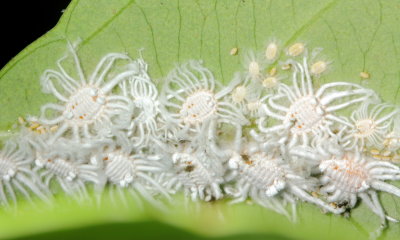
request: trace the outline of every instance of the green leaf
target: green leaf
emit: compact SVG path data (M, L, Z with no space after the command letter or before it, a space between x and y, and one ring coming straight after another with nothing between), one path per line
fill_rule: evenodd
M327 0L272 1L264 0L169 0L138 0L73 0L56 27L22 51L0 71L0 137L6 138L19 130L16 126L18 116L37 115L41 105L55 99L41 92L39 78L45 69L56 68L56 61L65 54L67 41L82 40L78 53L86 74L90 74L102 56L110 52L127 52L133 57L137 57L139 49L144 48L143 57L149 63L151 76L160 81L177 63L192 59L202 59L222 83L229 82L234 72L241 69L241 58L246 49L255 49L261 51L269 39L279 39L284 47L299 41L306 43L308 48L324 47L323 55L332 62L329 73L313 81L317 85L334 81L355 82L375 90L386 102L399 103L400 75L400 20L398 16L400 2L396 0L379 1L373 0L357 0L353 1ZM55 202L56 207L39 212L27 206L20 208L16 216L5 212L0 215L0 237L7 238L114 222L137 222L155 220L208 236L225 236L233 234L264 234L263 236L280 236L299 239L362 239L379 226L379 219L362 204L353 210L350 219L339 216L324 215L315 207L308 204L299 204L299 222L293 224L281 216L257 206L243 204L231 206L224 203L202 204L200 214L186 214L178 208L170 215L155 213L151 211L140 211L133 206L128 210L121 208L87 206L83 207L68 202L64 196ZM386 212L393 217L400 218L399 199L385 194L380 194ZM391 224L381 239L397 239L400 234L400 224ZM358 76L363 71L370 73L371 78L363 80ZM239 56L233 56L229 54L233 47L239 48Z

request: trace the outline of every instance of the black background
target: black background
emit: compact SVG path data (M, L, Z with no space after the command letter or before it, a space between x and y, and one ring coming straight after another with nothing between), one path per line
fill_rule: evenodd
M0 56L0 69L15 56L27 46L40 37L55 26L62 14L62 11L67 7L71 0L7 0L0 3L0 40L1 47Z

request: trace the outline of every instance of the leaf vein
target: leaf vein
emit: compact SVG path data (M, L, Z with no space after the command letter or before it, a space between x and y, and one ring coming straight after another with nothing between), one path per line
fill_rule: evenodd
M158 53L155 41L154 31L153 28L148 19L147 16L144 11L139 5L138 7L141 12L148 27L149 28L152 39L152 43L154 50L155 57L157 66L162 76L164 76L164 72L163 71L159 60Z
M135 0L130 0L126 5L121 8L118 12L109 19L108 20L104 22L104 24L97 29L88 37L84 40L82 42L81 46L83 46L90 42L92 39L105 29L119 16L128 8L134 3L135 3Z
M286 42L285 45L287 45L292 42L299 36L303 33L313 24L319 19L328 11L334 7L340 1L338 0L334 0L330 2L327 5L321 9L296 31Z

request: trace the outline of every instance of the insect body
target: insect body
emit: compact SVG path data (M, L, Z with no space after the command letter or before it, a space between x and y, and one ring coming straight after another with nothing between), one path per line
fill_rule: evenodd
M397 222L397 220L386 215L378 198L377 190L386 192L394 195L400 197L400 189L392 185L384 182L387 180L400 180L400 168L391 163L373 160L357 152L346 152L343 156L339 157L334 156L326 160L322 161L319 167L323 175L321 181L323 185L321 189L322 193L328 194L327 201L341 203L346 201L349 208L353 208L360 197L366 205L376 214L380 217L382 226L378 231L379 235L382 228L386 227L386 220Z
M66 194L70 195L79 201L89 200L89 195L87 190L87 186L90 182L98 189L102 188L104 184L104 177L99 167L90 163L89 162L89 153L95 149L99 143L94 142L91 144L78 144L71 140L64 138L60 138L54 143L49 143L50 134L40 135L31 134L25 134L25 140L32 147L34 154L33 158L35 166L33 170L38 173L40 178L48 189L52 190L51 185L52 181L56 182Z
M174 191L182 189L187 196L190 196L193 201L201 200L208 201L221 199L223 196L220 186L224 181L223 176L225 172L221 160L207 153L202 146L198 147L194 146L193 143L180 143L176 151L171 154L172 167L170 176L166 182L166 187Z
M319 76L320 75L327 70L328 66L328 63L324 61L320 60L312 64L310 69L310 73L315 76Z
M17 204L17 192L27 199L32 201L32 193L43 200L49 201L49 199L47 188L43 185L35 171L30 167L33 159L30 155L26 145L20 144L18 146L16 142L9 140L6 143L3 149L0 153L0 203L7 207L11 207L11 200L13 204Z
M373 93L371 90L365 89L358 85L350 83L340 82L329 83L324 85L319 89L315 91L312 85L311 77L308 71L307 60L305 57L302 64L293 61L291 62L296 68L293 74L293 88L280 83L277 94L267 96L262 108L265 113L265 117L261 116L258 123L258 127L261 132L265 134L281 131L286 132L286 134L281 134L280 142L288 142L288 148L295 146L300 141L307 146L310 142L310 139L322 132L331 133L330 125L334 123L347 124L347 122L336 116L334 112L370 98ZM282 123L266 128L265 123L268 117L274 118ZM334 90L335 87L340 88L348 88L339 92ZM344 101L336 104L331 104L335 101ZM257 136L253 130L252 136Z
M389 133L392 122L393 117L397 114L399 114L399 110L395 108L394 110L392 109L389 113L383 114L384 111L393 108L393 106L386 104L377 104L370 110L371 102L367 101L360 106L360 108L353 112L350 118L351 120L351 125L349 122L351 129L347 136L343 138L346 142L347 139L353 143L347 148L354 148L356 145L360 150L364 147L369 147L382 148L384 144L384 139Z
M340 208L334 208L320 199L314 197L306 192L315 189L316 183L316 179L306 178L295 173L285 161L275 152L268 153L258 150L254 152L255 148L245 148L247 152L241 155L236 154L229 160L228 164L232 172L233 179L237 180L233 188L228 186L225 190L236 198L231 203L242 202L249 197L257 203L265 207L270 208L295 220L296 214L294 208L291 217L282 204L281 198L285 201L293 204L293 208L297 198L317 205L327 211L338 214L344 211Z
M38 171L40 176L43 180L47 187L52 179L55 179L60 185L64 192L77 198L77 200L84 200L89 198L89 196L85 185L89 182L93 183L96 185L101 185L103 179L100 173L100 169L98 167L91 164L87 164L69 159L57 158L52 159L48 158L43 158L38 156L35 161L36 166L35 170Z
M242 112L251 116L252 117L255 115L254 112L258 110L253 108L252 104L259 102L261 98L262 90L260 82L254 82L251 78L244 75L240 73L236 73L232 82L240 81L240 82L232 91L231 95L232 101Z
M235 126L237 132L241 132L241 126L247 124L248 120L244 116L238 108L224 98L238 84L234 82L216 93L215 81L213 76L209 70L202 66L200 62L196 61L190 61L181 67L177 68L170 73L167 78L163 90L162 98L160 104L163 108L163 113L169 128L174 129L172 135L174 139L195 139L202 141L206 140L215 143L217 137L214 132L216 124L225 123Z
M125 189L140 205L141 201L139 195L156 207L163 210L166 208L162 203L155 200L154 195L161 194L168 199L170 199L169 195L163 187L155 181L153 175L162 173L165 169L163 165L159 162L159 158L146 157L141 154L133 154L129 153L125 150L109 149L102 155L102 159L98 159L104 168L104 172L111 189L110 193L113 200L114 198L113 194L117 193L121 196L121 200L126 203L126 201L123 190Z
M135 147L143 147L149 144L151 139L160 137L160 129L165 128L161 124L165 122L161 113L159 105L158 91L147 72L147 65L141 58L131 64L138 67L140 74L132 76L127 81L123 81L120 85L124 96L130 98L133 104L130 107L130 111L121 119L123 119L117 128L124 129L128 124L127 132L129 137L133 142Z
M248 51L244 58L245 75L253 81L260 81L263 77L263 71L265 68L265 61L263 61L266 56L263 58L256 54L252 51ZM272 48L270 54L274 54L272 52Z
M114 116L125 110L128 110L129 99L122 96L118 96L111 93L115 86L119 83L132 75L136 74L136 70L131 70L125 71L117 75L110 80L106 81L109 72L116 60L130 60L126 55L115 53L111 53L105 56L96 67L95 70L88 80L86 79L75 51L75 46L69 45L69 49L73 57L77 72L78 80L75 79L66 72L61 63L66 57L61 58L58 62L59 71L49 69L45 71L41 78L42 87L44 92L53 94L64 105L52 103L46 104L41 108L42 115L37 121L42 124L53 125L57 124L60 125L53 137L50 141L53 142L69 130L71 130L73 139L80 141L82 137L90 139L97 134L93 125L100 125L103 123L109 123ZM48 111L55 112L56 117L53 119L48 119Z
M276 60L279 54L279 49L278 45L274 40L267 45L265 52L265 57L268 61L272 61Z
M287 55L294 57L298 56L304 52L305 50L305 44L300 42L299 42L297 43L296 43L290 46L287 50Z

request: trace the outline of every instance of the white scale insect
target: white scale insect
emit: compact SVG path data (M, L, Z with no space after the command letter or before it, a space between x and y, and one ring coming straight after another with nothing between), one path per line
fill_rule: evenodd
M362 149L365 147L369 147L382 148L383 146L385 137L389 132L392 125L393 117L397 114L399 114L399 109L389 104L376 104L370 110L370 106L373 104L369 101L365 101L357 110L352 113L350 118L352 122L347 124L352 128L346 135L343 139L343 141L349 141L352 143L345 148L354 150L355 148ZM393 110L388 113L382 114L389 109Z
M161 179L165 187L173 193L183 189L183 192L194 201L200 200L207 201L222 199L223 195L220 185L224 182L223 178L225 171L221 159L208 154L203 146L198 146L189 141L182 141L172 148L167 146L162 147L167 151L171 153L170 157L172 164L171 169ZM171 149L176 151L171 152Z
M47 187L50 188L51 181L54 180L59 184L64 192L74 197L76 200L80 201L89 200L89 195L87 189L88 182L94 184L96 189L100 189L103 187L105 180L104 175L98 166L88 163L85 157L80 157L80 154L84 156L83 151L89 151L94 149L85 149L84 148L64 139L58 139L55 144L50 144L46 143L45 138L38 137L29 139L29 143L33 146L35 154L34 160L35 166L33 170L38 173L40 178ZM65 151L65 149L70 149L69 151Z
M117 75L110 80L106 81L109 72L111 68L117 60L129 60L129 57L123 54L111 53L103 57L87 81L75 50L76 47L68 43L69 50L72 55L79 79L77 80L72 77L66 72L61 63L67 56L62 57L57 63L59 71L47 69L41 77L42 90L46 93L50 93L63 103L63 105L52 103L45 104L41 109L41 116L38 120L39 123L47 125L59 124L60 126L50 141L53 142L69 130L72 130L72 138L80 142L82 134L85 138L93 138L93 125L102 125L102 123L109 123L112 117L124 111L128 111L129 99L125 97L113 94L112 91L117 84L131 76L136 74L136 71L132 70L125 71ZM47 111L52 111L56 117L53 119L47 119L48 114Z
M339 208L335 208L318 198L314 197L306 192L315 191L317 184L317 180L309 177L307 178L303 176L296 174L279 154L278 149L268 151L268 153L263 151L255 144L249 143L241 154L233 154L232 158L229 160L228 165L231 170L229 178L236 180L234 187L226 187L224 190L235 198L231 203L244 202L248 197L262 206L275 210L277 212L286 216L296 222L296 202L297 198L304 201L314 204L320 207L325 211L331 212L337 214L343 213L344 209ZM287 212L282 203L282 199L292 204L292 216Z
M141 204L140 196L159 209L164 210L165 206L154 198L152 195L161 194L169 200L171 200L169 195L165 189L158 183L154 179L153 175L165 172L165 166L160 161L160 156L156 155L150 155L146 156L142 154L136 154L131 152L132 150L127 146L112 146L110 145L104 152L94 158L95 162L103 167L106 178L111 188L110 194L112 199L115 199L113 194L118 193L122 201L127 205L124 189L134 198L138 204Z
M375 237L380 235L382 229L386 227L386 220L397 222L399 221L386 215L378 198L377 191L383 191L400 197L400 189L392 185L384 182L388 180L400 180L400 168L392 163L381 161L377 161L360 152L357 147L351 151L346 151L341 147L340 136L344 131L340 131L337 137L322 136L318 138L313 149L309 147L298 147L290 153L307 158L313 162L318 163L317 168L322 175L320 181L322 185L319 192L326 195L327 201L350 209L354 208L359 198L376 214L381 218L381 226L377 231L373 233Z
M135 147L148 146L151 139L158 138L160 137L160 129L162 129L161 124L166 121L164 120L159 107L160 104L158 98L158 91L147 72L147 65L141 57L131 64L131 68L138 68L138 74L121 83L120 86L124 95L132 99L133 104L131 110L127 119L128 123L123 124L122 128L129 124L128 131L128 135L132 140Z
M207 139L214 144L216 136L213 133L216 123L226 123L234 126L237 132L241 132L241 126L248 124L248 121L237 107L223 98L230 93L237 83L232 83L218 92L215 92L215 80L211 72L206 68L202 66L201 62L192 60L170 72L166 80L162 93L162 97L160 103L164 110L162 112L167 122L173 126L166 126L175 130L172 137L176 139L196 138L201 140Z
M392 185L384 182L387 180L400 180L400 168L393 164L386 162L372 160L363 155L358 152L345 152L343 156L338 157L334 156L321 162L319 167L323 174L321 182L325 186L320 189L321 193L329 194L327 200L331 202L343 203L347 203L347 207L353 208L357 202L358 197L376 214L381 218L381 226L375 234L380 235L381 230L386 227L386 220L397 222L399 221L394 218L387 216L378 198L377 191L383 191L394 195L400 198L400 189Z
M31 167L33 159L29 155L29 146L24 145L23 142L18 144L12 140L6 142L4 147L0 153L0 203L10 208L11 207L10 200L15 204L17 203L17 196L16 192L18 192L24 197L29 200L33 200L31 194L33 192L36 196L45 201L50 201L49 194L46 188L41 182L36 172Z
M346 124L344 120L334 115L334 112L370 98L375 93L371 90L366 89L356 84L341 82L336 82L324 84L316 91L314 90L311 77L308 71L307 58L303 57L303 64L291 60L290 62L295 68L293 75L293 88L290 87L283 83L279 85L278 93L269 95L262 106L263 111L265 112L266 116L260 118L258 124L259 131L265 134L269 134L273 132L285 132L278 141L282 143L288 142L288 149L298 144L300 138L304 146L308 145L311 137L321 132L331 132L330 125L336 122ZM280 124L270 127L266 127L265 123L268 117L278 120ZM260 141L264 141L262 136L258 135L253 129L250 134ZM342 87L350 89L339 91L335 91L336 86L338 88ZM336 100L342 102L335 105L330 105Z

